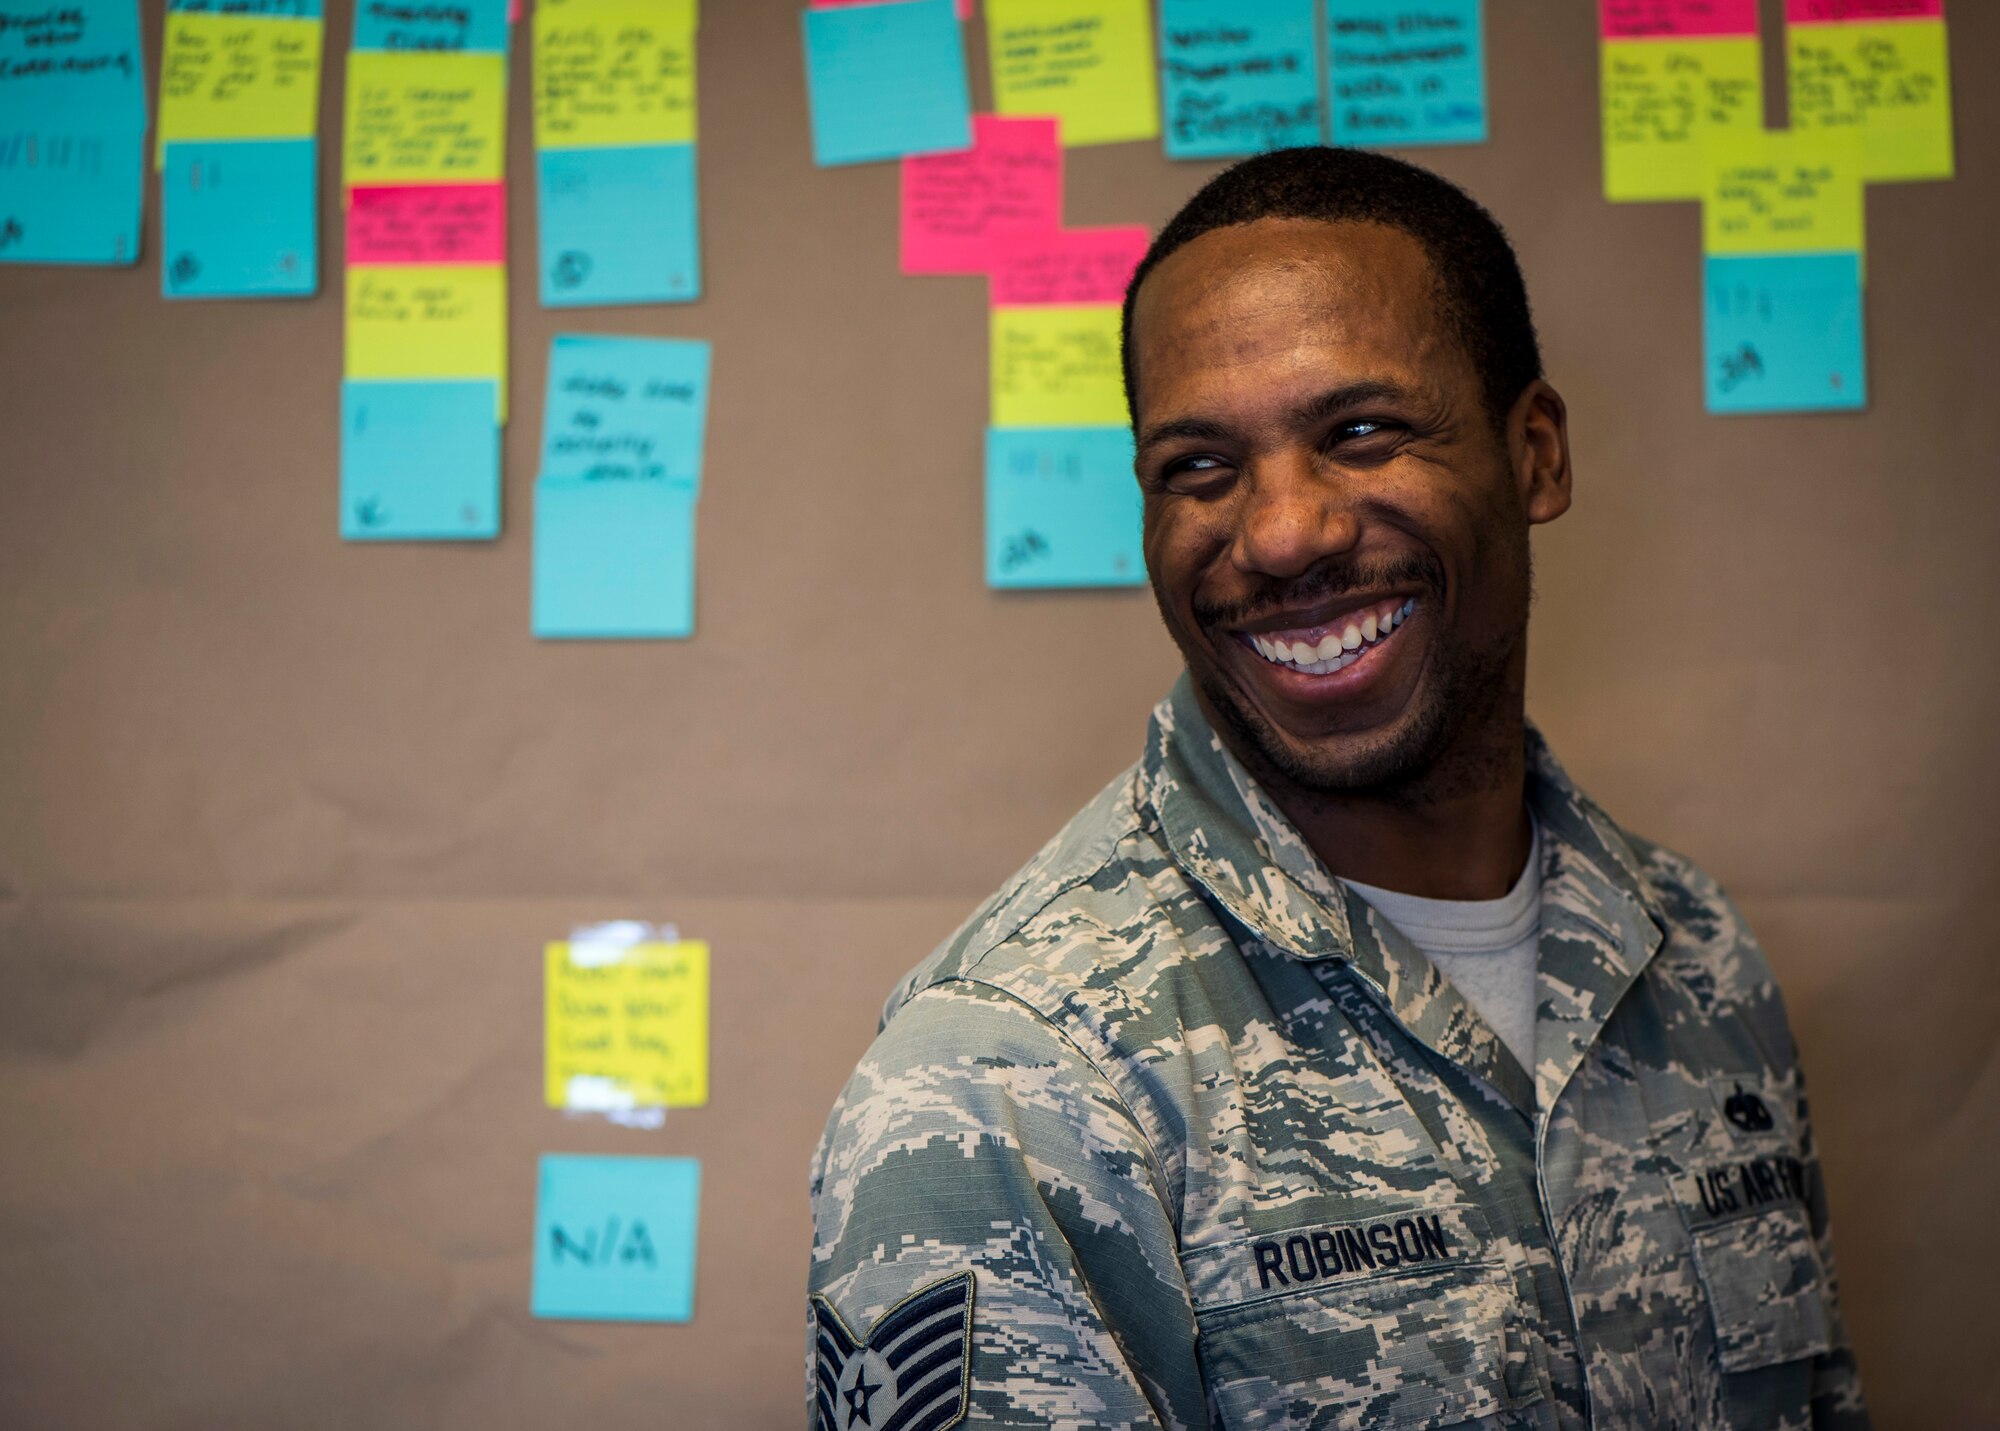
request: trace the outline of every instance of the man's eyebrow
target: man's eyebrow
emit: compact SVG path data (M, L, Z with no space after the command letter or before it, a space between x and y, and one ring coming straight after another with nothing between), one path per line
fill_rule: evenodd
M1323 391L1294 409L1291 415L1292 425L1303 427L1315 425L1338 413L1372 402L1383 401L1408 402L1422 398L1401 384L1382 379L1369 379L1343 385ZM1191 416L1167 420L1149 427L1140 436L1138 445L1142 448L1173 440L1220 441L1234 436L1234 430L1227 424L1213 419Z

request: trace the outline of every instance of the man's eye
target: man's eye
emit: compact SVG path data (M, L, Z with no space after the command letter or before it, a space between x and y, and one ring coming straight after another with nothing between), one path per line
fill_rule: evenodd
M1200 489L1210 485L1231 470L1229 463L1220 457L1208 454L1198 454L1176 459L1166 465L1161 475L1163 485L1170 490L1181 491Z
M1339 453L1349 457L1364 456L1387 457L1407 430L1404 425L1384 420L1358 419L1337 424L1327 435L1326 450L1330 453Z

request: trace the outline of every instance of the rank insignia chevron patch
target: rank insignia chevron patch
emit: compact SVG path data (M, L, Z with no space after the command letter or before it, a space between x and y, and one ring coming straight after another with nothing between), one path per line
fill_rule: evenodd
M862 1340L857 1340L823 1296L810 1298L815 1352L816 1431L845 1431L866 1426L871 1431L943 1431L961 1421L969 1407L973 1273L968 1271L918 1289L881 1316Z

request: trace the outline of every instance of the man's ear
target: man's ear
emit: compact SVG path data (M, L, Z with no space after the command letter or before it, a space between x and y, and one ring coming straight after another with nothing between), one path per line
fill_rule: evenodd
M1509 454L1520 499L1531 525L1555 520L1568 510L1572 500L1570 460L1565 402L1548 382L1539 378L1528 384L1516 401L1507 422Z

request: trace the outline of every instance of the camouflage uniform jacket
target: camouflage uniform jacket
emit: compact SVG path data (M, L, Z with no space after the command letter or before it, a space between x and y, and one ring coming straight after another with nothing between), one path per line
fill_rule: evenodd
M807 1375L815 1426L930 1431L957 1424L1064 1428L1501 1427L1769 1428L1868 1424L1837 1304L1825 1201L1791 1037L1766 959L1715 882L1679 856L1617 830L1529 732L1529 796L1544 834L1536 1067L1526 1071L1432 963L1328 872L1211 732L1185 678L1153 714L1147 751L894 992L879 1035L834 1108L814 1166Z

